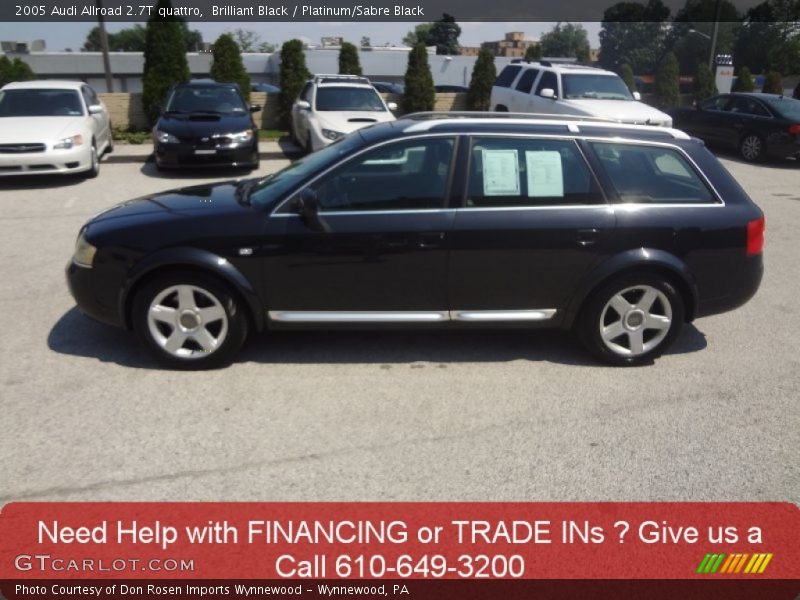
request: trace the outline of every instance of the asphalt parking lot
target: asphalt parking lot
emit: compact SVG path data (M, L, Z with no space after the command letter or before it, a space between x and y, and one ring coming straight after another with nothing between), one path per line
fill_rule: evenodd
M14 500L643 500L800 500L800 292L798 234L800 227L800 165L789 163L753 166L728 158L722 160L767 214L766 275L758 296L738 311L705 319L685 328L673 351L649 367L619 370L594 364L568 334L560 332L280 333L251 339L235 364L219 372L187 373L162 370L149 360L132 335L90 321L76 312L62 274L82 222L108 206L144 193L231 176L220 173L160 177L150 164L104 164L98 180L0 180L1 307L0 388L0 504ZM286 161L264 160L261 172L273 170Z

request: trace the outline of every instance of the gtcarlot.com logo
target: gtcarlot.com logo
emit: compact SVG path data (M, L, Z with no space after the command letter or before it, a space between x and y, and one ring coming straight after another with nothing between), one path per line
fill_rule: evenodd
M768 565L773 557L773 553L756 553L752 554L744 553L733 553L729 554L721 553L709 553L703 558L698 567L696 573L701 574L763 574Z

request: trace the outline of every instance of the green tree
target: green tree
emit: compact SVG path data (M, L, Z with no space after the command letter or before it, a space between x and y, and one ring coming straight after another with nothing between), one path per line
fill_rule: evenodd
M631 65L627 63L623 63L619 70L619 74L621 78L625 83L630 92L634 92L637 91L634 74Z
M737 78L731 91L740 92L753 92L755 88L755 84L750 70L746 65L740 68Z
M219 82L238 84L244 96L249 100L251 88L250 77L244 67L239 47L230 34L222 34L213 45L213 57L210 72L212 79Z
M339 54L338 58L339 74L363 75L357 48L354 44L347 42L343 42Z
M414 46L409 54L407 69L405 75L405 87L403 99L403 108L406 113L425 111L432 111L435 104L435 90L432 76L429 65L426 47L423 43L419 43Z
M133 27L123 29L115 33L108 33L107 35L110 51L123 52L144 52L146 45L146 28L138 24ZM183 21L182 24L187 52L197 51L202 43L202 34L196 30L189 30L187 25ZM91 52L98 52L102 50L99 27L95 27L90 30L83 44L82 51Z
M143 107L151 125L157 120L160 106L172 86L190 79L191 75L186 58L186 47L183 22L174 16L160 17L159 12L163 9L168 12L171 7L169 0L158 0L153 15L148 21L146 29L146 44L144 52L143 89L142 99Z
M360 42L361 49L362 48L371 48L372 46L370 37L366 36L362 36Z
M414 30L408 32L402 39L402 43L409 47L413 47L419 43L422 43L426 45L430 45L429 40L430 31L434 23L423 23L415 26Z
M699 62L708 62L711 50L711 40L713 36L714 22L719 20L715 49L716 54L732 52L740 16L734 4L728 0L687 0L685 6L677 12L666 45L675 53L679 63L679 70L683 73L692 73Z
M473 69L467 97L468 106L471 110L486 111L490 110L490 102L491 90L497 75L496 71L494 54L487 48L482 48L479 52L476 62Z
M8 57L0 55L0 87L12 82L19 81L28 81L36 79L36 77L30 66L25 62L18 58L11 60Z
M781 74L775 71L770 71L765 76L765 80L762 89L762 93L780 94L784 93L782 77Z
M665 24L669 17L670 11L661 0L649 0L646 5L628 1L618 3L610 7L604 12L601 30L599 34L600 44L599 62L604 68L618 72L623 63L628 63L635 73L652 73L665 52L664 47L668 29Z
M291 129L291 112L292 106L307 81L311 75L306 66L304 50L302 41L293 38L282 45L279 69L279 73L281 90L279 95L278 112L281 127L287 130Z
M525 52L524 59L527 61L536 61L540 60L542 56L541 47L542 46L538 43L531 45L527 47Z
M655 74L654 90L657 103L663 107L671 107L678 106L680 101L679 82L679 68L677 58L674 53L669 52L662 60L659 64Z
M739 29L733 51L735 64L747 64L753 72L762 73L769 71L777 71L783 73L800 73L800 28L796 25L800 17L800 4L791 0L768 0L748 10L743 25Z
M718 94L718 91L716 87L715 78L711 70L705 62L699 63L695 72L693 84L693 96L694 100L699 101Z
M256 52L257 50L260 39L260 35L253 31L239 28L227 33L235 41L241 52Z
M580 62L588 62L590 58L590 47L586 30L580 25L569 23L564 24L558 23L551 31L543 35L541 39L541 51L543 56L550 57L576 58Z
M458 55L460 52L459 37L461 33L461 28L456 22L454 17L444 12L442 19L433 22L428 37L428 45L436 45L436 51L437 55Z

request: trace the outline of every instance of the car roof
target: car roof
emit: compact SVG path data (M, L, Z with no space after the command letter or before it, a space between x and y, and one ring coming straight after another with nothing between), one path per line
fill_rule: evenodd
M765 100L781 98L787 98L789 97L781 94L775 94L759 92L733 92L729 94L733 96L738 96L753 97L759 99Z
M238 84L234 82L220 82L210 79L194 79L187 82L182 82L175 85L176 89L178 87L232 87L239 88Z
M371 88L372 84L368 78L361 76L330 74L319 74L312 77L311 82L315 84L319 87L334 86L338 87L347 86L354 87Z
M82 86L87 85L87 84L81 81L53 80L32 80L34 81L12 82L7 84L1 89L69 89L80 90Z
M375 141L417 133L490 134L548 134L555 135L629 138L647 140L692 140L690 136L679 130L665 127L624 124L604 119L563 115L469 112L438 112L436 113L413 113L392 122L377 124L361 130L365 140Z
M547 69L564 74L565 73L605 75L618 77L617 74L611 71L585 65L573 64L553 63L545 60L543 61L517 61L513 62L508 66L517 65L524 67L540 69Z

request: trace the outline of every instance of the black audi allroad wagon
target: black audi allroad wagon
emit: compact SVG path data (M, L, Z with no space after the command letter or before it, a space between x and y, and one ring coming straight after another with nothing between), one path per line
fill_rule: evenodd
M358 131L268 177L179 189L124 202L93 218L81 229L66 276L80 310L99 321L134 330L159 360L173 367L199 369L229 364L249 333L282 328L337 326L556 327L575 330L586 347L601 359L616 365L646 364L670 347L684 322L737 308L754 295L762 279L763 213L702 143L677 130L556 117L478 113L418 114Z

